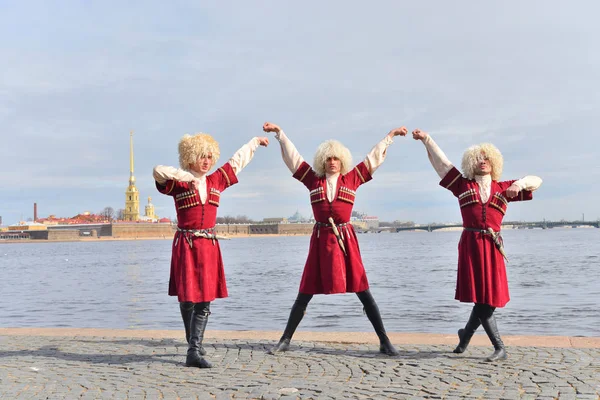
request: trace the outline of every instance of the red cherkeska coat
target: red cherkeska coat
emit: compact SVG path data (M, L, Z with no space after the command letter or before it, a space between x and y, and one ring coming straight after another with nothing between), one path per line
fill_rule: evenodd
M489 234L463 230L458 246L458 266L455 299L464 302L482 303L495 307L504 307L510 299L504 259ZM492 180L489 200L485 204L481 201L479 186L476 181L464 178L457 169L453 167L440 182L441 186L451 191L458 199L464 227L485 230L492 228L495 232L499 232L509 202L532 199L532 191L521 191L517 197L509 198L504 192L515 180L498 182Z
M368 282L361 256L358 242L354 228L349 224L357 188L372 179L370 172L363 161L351 171L344 175L340 175L337 182L336 195L333 201L329 202L326 195L327 187L326 177L318 177L309 164L304 161L293 176L305 185L310 190L310 199L316 224L311 235L309 252L300 284L299 292L306 294L330 294L352 292L361 292L369 288ZM342 235L347 255L343 253L328 221L328 217L332 217L336 224L347 224L338 228Z
M172 247L172 254L169 287L169 295L178 297L179 302L208 302L218 298L224 298L228 296L221 252L218 240L214 241L189 235L178 231L175 235ZM156 186L160 193L173 196L177 214L178 228L185 229L207 229L215 226L221 192L238 182L235 174L230 164L227 163L206 177L208 197L205 204L201 203L198 190L191 190L191 183L168 180L164 186L156 182ZM186 235L190 238L192 244L191 248Z

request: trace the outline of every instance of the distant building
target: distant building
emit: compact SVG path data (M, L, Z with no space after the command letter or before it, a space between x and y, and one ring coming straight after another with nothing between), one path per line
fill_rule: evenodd
M304 217L298 212L300 211L296 211L296 213L287 219L291 223L295 223L302 222L304 221Z
M154 206L151 202L151 197L148 197L148 203L145 207L145 212L143 217L140 217L140 221L141 220L149 222L158 222L158 218L155 214L155 210Z
M0 226L2 226L2 216L0 216Z
M379 226L379 218L376 216L365 216L363 219L369 229L372 228L378 228Z
M314 222L314 218L312 216L308 218L305 217L300 214L298 210L292 216L288 218L289 223L309 223Z
M47 226L43 224L32 222L29 223L22 221L18 224L10 225L8 228L9 231L32 231L47 230Z
M283 217L278 217L274 218L265 218L263 219L263 223L268 224L275 224L288 223L288 222L287 218Z
M295 223L292 224L288 223L279 223L277 224L260 224L254 225L252 224L248 226L248 233L252 235L254 234L267 235L271 234L276 235L308 235L312 233L314 226L313 224Z
M29 233L21 231L7 231L4 230L0 231L0 240L11 240L20 239L24 240L26 239L30 239L30 237Z
M67 223L68 219L69 218L58 218L54 215L52 214L45 218L38 218L37 222L41 223L48 226L49 225L57 225L60 223Z
M363 229L368 229L379 228L379 218L376 216L370 216L362 215L359 217L353 217L351 218L351 222L354 226L359 227Z
M393 226L398 227L414 227L415 225L416 224L412 221L402 221L396 220L393 222Z
M126 191L124 215L123 219L126 221L137 221L140 219L139 208L139 192L135 185L134 169L133 146L133 132L130 132L130 172L129 185Z
M105 216L93 214L88 211L86 211L73 217L56 217L55 215L51 215L46 218L38 218L37 222L46 226L68 225L81 224L86 224L107 223L111 221Z

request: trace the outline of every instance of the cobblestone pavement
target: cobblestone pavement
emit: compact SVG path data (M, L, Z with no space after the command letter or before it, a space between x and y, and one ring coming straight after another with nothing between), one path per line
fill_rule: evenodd
M456 399L600 399L600 348L508 347L509 359L499 364L486 363L483 359L492 352L491 347L471 347L465 355L454 355L448 345L399 345L400 356L392 357L378 354L376 345L309 342L294 342L290 352L275 357L265 353L275 342L264 340L206 340L205 345L208 352L207 359L215 365L212 369L184 368L186 345L184 340L93 337L0 336L0 398L5 399L232 399L316 399L433 398Z

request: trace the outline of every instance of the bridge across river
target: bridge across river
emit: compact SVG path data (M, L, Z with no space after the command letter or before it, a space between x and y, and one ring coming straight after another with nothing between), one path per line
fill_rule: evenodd
M503 224L503 229L533 229L535 228L548 229L556 227L569 227L574 228L586 226L592 226L590 227L600 228L600 221L539 221L537 222L508 222ZM437 230L448 228L461 228L463 224L429 224L427 225L421 225L409 227L387 227L373 228L372 231L379 232L387 231L394 232L422 230L431 232Z

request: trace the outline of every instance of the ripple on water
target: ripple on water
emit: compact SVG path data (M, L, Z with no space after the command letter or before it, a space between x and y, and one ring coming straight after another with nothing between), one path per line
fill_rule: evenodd
M155 329L182 329L177 298L167 296L170 262L170 240L163 241L0 244L0 268L4 276L0 283L0 320L3 326L29 327L42 326ZM600 230L507 230L504 237L510 260L507 265L511 302L496 313L503 334L523 334L600 336L600 293L599 288ZM379 306L387 330L393 332L425 332L454 334L468 319L473 305L454 301L458 235L454 232L404 233L384 235L359 235L360 246L373 295ZM231 329L282 330L296 297L308 247L308 237L237 238L222 244L226 275L230 297L211 303L210 329ZM370 332L372 328L355 294L314 297L300 326L300 330L357 330Z

